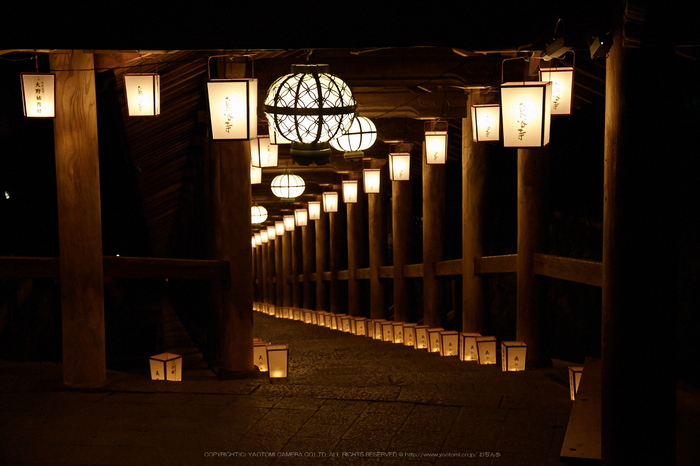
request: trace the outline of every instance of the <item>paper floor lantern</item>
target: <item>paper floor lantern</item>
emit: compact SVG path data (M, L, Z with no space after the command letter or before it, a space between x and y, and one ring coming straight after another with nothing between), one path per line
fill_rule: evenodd
M373 319L374 324L373 339L382 341L384 337L384 329L383 324L388 321L384 319Z
M403 323L403 342L405 346L410 346L415 347L416 341L416 328L417 324L413 323Z
M460 332L460 361L478 361L478 355L476 341L476 337L480 337L482 335L480 333L472 332Z
M153 356L151 356L149 360L152 380L182 381L182 355L166 352Z
M262 372L268 372L267 346L271 343L260 340L258 341L254 341L254 363L258 368Z
M367 319L366 319L362 317L356 317L354 318L355 322L354 324L355 328L355 333L353 334L360 336L366 336L367 334Z
M518 341L502 341L501 348L502 371L525 371L527 350L527 346L524 342Z
M404 323L402 322L393 322L393 342L399 344L403 344L404 338L403 327Z
M440 332L440 356L458 356L459 348L459 332L452 330L448 331L444 331Z
M497 340L496 340L495 336L482 336L476 338L478 357L478 364L496 364L497 360L496 347Z
M267 350L269 373L270 378L285 378L288 374L288 344L279 344L277 345L270 345L266 346Z
M425 325L416 325L416 338L415 349L429 349L429 338L427 330L428 330L429 326Z
M442 328L433 328L427 328L428 338L428 348L429 352L433 352L440 353L440 345L441 341L440 332L445 330Z
M570 394L571 400L575 401L580 382L582 375L584 367L582 366L569 366L569 372Z

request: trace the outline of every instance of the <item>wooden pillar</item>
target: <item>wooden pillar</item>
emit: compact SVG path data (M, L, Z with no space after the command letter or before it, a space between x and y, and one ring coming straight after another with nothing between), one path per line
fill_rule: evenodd
M342 267L343 259L347 252L345 233L346 233L346 224L345 202L338 202L338 212L329 213L330 247L330 281L329 285L330 291L330 312L337 313L341 313L345 307L341 301L341 285L339 277L339 273Z
M393 281L394 303L394 321L414 322L416 317L414 305L412 304L408 285L404 275L404 266L409 264L411 241L412 193L412 183L408 181L392 181L392 228L393 250ZM385 315L375 316L373 313L372 318L385 318Z
M275 254L275 302L276 306L284 306L284 290L285 286L284 273L284 251L283 242L284 235L281 239L278 235L274 241L269 244L274 244ZM288 234L285 230L285 236Z
M283 254L282 284L283 288L283 306L287 307L291 307L293 301L292 296L293 290L291 281L293 253L292 242L292 238L293 232L287 230L281 239ZM280 242L280 237L275 240Z
M302 306L306 309L315 309L315 295L313 289L311 278L315 265L315 253L314 255L315 242L313 226L311 224L302 227L302 248L303 252L302 265L303 280L302 287L302 293L303 297Z
M386 200L386 195L383 193L368 193L368 219L369 241L370 301L370 318L384 318L386 310L385 297L385 285L380 276L381 267L386 264L387 256L387 247ZM382 183L386 186L385 180L382 178Z
M424 323L432 327L445 327L447 323L447 316L448 310L445 304L446 283L436 276L435 271L437 262L443 260L445 233L445 204L446 180L445 165L439 164L427 164L425 154L425 144L423 144L422 162L423 184L423 283L424 303Z
M545 242L546 224L543 215L543 192L545 188L546 173L548 169L547 161L548 147L531 149L517 149L518 167L518 191L517 266L516 338L528 345L527 358L529 364L544 365L551 364L547 343L547 328L545 303L543 299L543 278L534 274L534 254L545 252Z
M252 202L250 171L250 147L248 141L215 141L219 148L221 207L221 259L229 262L230 284L222 288L222 311L220 324L222 332L222 366L220 375L224 377L235 377L244 375L254 370L253 355L253 319L252 256L250 241L251 222L250 209Z
M462 331L483 333L486 310L486 305L483 279L475 273L474 262L483 255L482 241L484 217L484 186L487 174L487 159L489 143L477 143L473 141L472 125L470 118L462 118L462 181L463 185L462 224L463 237L462 242L463 257L462 262ZM472 95L468 98L467 109L467 115L471 115Z
M676 464L676 359L678 252L677 232L679 203L676 195L680 148L675 141L684 136L678 132L680 118L674 112L683 99L653 99L648 94L667 76L678 76L673 49L659 42L673 35L647 30L642 48L624 48L619 19L606 62L605 147L602 313L601 392L601 452L603 465L634 464ZM638 343L650 334L661 338L652 351L642 351ZM650 13L644 21L659 20L664 17ZM637 361L644 360L641 380ZM651 62L665 65L649 67Z
M258 287L258 294L256 299L260 302L265 302L265 273L263 265L264 263L263 255L264 257L263 249L259 244L256 248L256 263Z
M315 233L315 253L316 289L316 310L329 310L328 287L326 283L323 279L323 274L329 266L329 214L321 211L320 219L314 221Z
M63 380L65 384L77 386L96 386L106 383L106 354L105 339L102 242L98 146L94 66L93 54L75 51L67 54L50 54L50 67L56 74L56 115L54 121L55 161L56 167L61 290L63 362Z
M360 177L358 181L357 203L347 203L347 239L348 261L348 314L354 316L361 316L362 289L360 281L357 277L357 269L362 267L362 255L364 247L364 217L363 212L364 206L363 181Z
M263 269L264 291L264 302L270 304L274 304L274 300L272 298L272 285L271 281L272 273L271 267L272 268L271 256L269 244L263 243L261 247L263 251Z
M291 232L292 254L291 274L292 276L292 307L301 308L303 303L302 294L302 284L299 280L299 277L302 273L302 263L303 259L302 250L302 236L301 227L297 227Z

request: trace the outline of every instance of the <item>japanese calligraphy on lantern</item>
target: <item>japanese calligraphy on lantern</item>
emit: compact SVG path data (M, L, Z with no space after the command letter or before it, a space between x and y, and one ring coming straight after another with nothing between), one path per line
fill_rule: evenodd
M543 147L549 143L549 138L551 118L551 82L524 82L520 83L505 83L501 85L501 106L503 139L504 147L514 147L518 148L533 147Z
M24 112L26 117L37 118L53 118L55 115L55 75L48 73L22 73L21 77L23 93Z
M212 139L230 139L245 140L257 137L257 79L242 79L240 80L231 80L211 81L207 82L212 133Z
M574 68L570 67L563 67L559 68L541 68L539 71L541 81L548 81L552 83L551 112L552 115L570 115L572 112L573 86L574 76Z

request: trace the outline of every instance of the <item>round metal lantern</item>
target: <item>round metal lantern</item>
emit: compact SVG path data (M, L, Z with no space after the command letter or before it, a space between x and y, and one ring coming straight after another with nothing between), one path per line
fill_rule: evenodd
M273 193L284 201L289 201L301 195L305 189L305 182L300 176L289 173L285 173L275 177L271 183L271 189Z
M269 87L263 108L272 129L291 142L290 154L293 161L301 165L309 165L313 163L320 165L328 163L331 151L329 141L340 136L348 130L354 118L357 105L350 89L344 81L329 73L329 65L292 65L291 74L280 77Z
M266 208L262 206L255 205L251 207L251 222L254 224L260 224L264 222L267 218L268 214Z
M330 146L339 151L343 151L346 160L361 160L364 155L363 151L369 148L376 142L377 134L376 126L369 118L363 117L356 117L347 131L337 138L330 141Z

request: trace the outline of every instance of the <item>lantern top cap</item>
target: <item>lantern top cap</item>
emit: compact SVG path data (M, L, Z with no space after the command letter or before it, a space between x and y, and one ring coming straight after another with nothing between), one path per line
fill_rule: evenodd
M316 74L327 73L331 70L328 64L293 64L291 67L291 72L293 73Z

